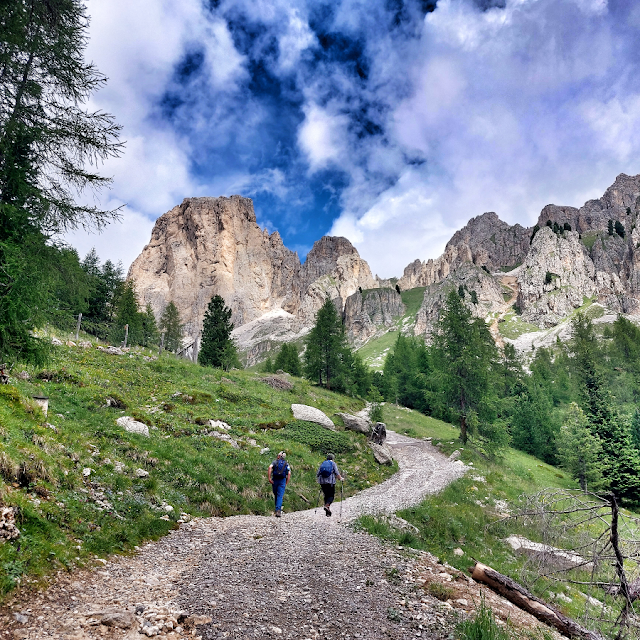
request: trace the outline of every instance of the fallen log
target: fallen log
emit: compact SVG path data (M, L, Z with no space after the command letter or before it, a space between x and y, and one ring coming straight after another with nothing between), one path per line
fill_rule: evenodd
M484 583L517 606L531 614L543 622L554 627L563 634L570 638L582 638L586 640L606 640L603 636L596 632L583 627L572 619L564 615L551 606L529 592L523 587L508 577L481 563L476 563L475 567L469 569L474 580Z

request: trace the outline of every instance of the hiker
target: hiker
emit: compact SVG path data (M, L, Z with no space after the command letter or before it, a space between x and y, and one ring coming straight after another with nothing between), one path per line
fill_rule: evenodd
M332 516L331 508L335 495L335 491L336 479L343 480L338 468L334 460L334 455L330 453L326 455L326 459L320 466L316 475L324 496L324 510L327 517Z
M275 517L281 517L282 511L282 504L286 486L291 476L291 469L286 460L286 453L282 451L278 453L276 460L275 459L268 468L268 480L272 485L275 501Z

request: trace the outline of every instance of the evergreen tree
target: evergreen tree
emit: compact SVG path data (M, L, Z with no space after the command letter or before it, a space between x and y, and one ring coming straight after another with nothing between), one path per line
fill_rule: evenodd
M0 86L0 356L21 354L26 357L36 357L38 343L31 330L45 320L56 288L50 285L60 257L48 241L53 234L79 225L100 226L116 216L118 212L107 212L75 202L76 195L88 187L95 190L110 182L91 169L101 161L120 154L119 129L110 115L83 109L92 94L105 80L92 65L84 62L83 55L87 40L87 19L84 5L78 0L14 0L0 3L0 67L3 71Z
M127 333L127 345L130 346L141 344L143 337L143 315L139 311L139 302L133 281L129 280L125 282L122 295L120 297L117 308L113 327L111 331L111 341L116 344L123 342ZM128 325L128 334L126 329L126 325Z
M582 491L603 489L603 482L601 455L602 450L600 440L590 432L587 419L580 407L575 403L571 403L567 417L556 439L557 453L561 466L567 470L579 483Z
M164 334L164 348L171 352L176 353L182 346L182 337L183 329L178 309L173 301L170 301L165 308L160 318L159 327L160 332Z
M271 358L271 356L268 356L266 360L265 360L263 364L262 371L265 373L274 373L276 370L274 366L274 364Z
M624 227L621 222L616 220L614 225L615 231L620 237L624 239L625 235L625 231Z
M282 370L292 375L297 376L301 376L302 368L297 347L293 344L283 343L273 365L275 371Z
M480 319L472 319L470 311L462 302L454 289L448 295L433 339L434 353L437 359L435 368L441 371L443 396L460 423L460 437L463 443L467 442L469 432L478 427L481 435L485 434L487 440L498 446L505 444L507 439L506 431L496 422L496 398L494 393L493 376L498 356L494 341L484 321Z
M602 358L591 321L583 313L578 313L572 323L574 359L582 385L582 405L592 434L598 437L602 446L601 457L604 477L613 492L621 499L628 503L635 504L640 503L640 457L632 442L630 426L618 415L599 363Z
M141 319L142 321L142 339L141 344L146 347L156 346L159 342L159 333L154 313L150 303L147 303L145 311L142 315Z
M640 409L636 408L632 417L631 422L631 431L632 441L637 451L640 453Z
M304 356L304 373L307 378L317 381L320 385L324 384L328 388L332 388L342 372L344 351L347 347L345 334L341 319L332 301L328 297L316 315L316 323L305 339L306 349Z
M232 367L240 367L235 345L230 336L234 326L231 320L232 310L226 306L223 298L218 295L214 295L208 305L204 318L201 345L197 361L203 366L210 366L227 370Z
M610 219L608 221L608 234L609 236L613 236L614 232L614 226L613 221L614 220Z

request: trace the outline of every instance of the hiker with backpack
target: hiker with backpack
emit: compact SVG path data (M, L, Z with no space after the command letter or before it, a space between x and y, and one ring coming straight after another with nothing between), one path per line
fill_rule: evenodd
M334 460L334 455L330 453L326 455L326 459L320 466L316 475L324 496L324 510L327 517L332 516L331 505L334 501L336 480L344 480Z
M286 461L286 453L282 451L278 453L276 460L275 459L268 468L268 480L272 485L275 501L275 516L279 518L282 513L282 504L286 486L291 476L291 471L290 467Z

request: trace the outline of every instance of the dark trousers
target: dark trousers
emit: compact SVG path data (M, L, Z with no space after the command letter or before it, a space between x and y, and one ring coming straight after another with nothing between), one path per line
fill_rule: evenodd
M335 493L335 484L322 484L320 485L324 495L324 504L330 504L334 501Z

